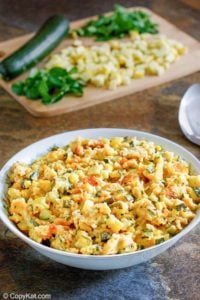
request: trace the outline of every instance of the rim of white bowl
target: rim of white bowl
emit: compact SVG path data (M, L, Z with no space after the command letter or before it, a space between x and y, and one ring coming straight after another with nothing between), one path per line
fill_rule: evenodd
M184 229L174 236L167 240L159 244L143 249L134 252L130 252L118 254L100 255L82 254L78 254L60 250L49 247L39 243L33 240L19 230L14 223L9 220L8 215L0 208L0 218L4 224L8 227L10 231L29 245L31 245L35 248L39 248L47 252L54 254L58 254L64 256L68 256L76 258L94 259L109 259L118 257L134 255L136 256L142 253L152 251L161 247L173 241L175 242L184 236L196 226L200 221L200 210L196 211L196 215L193 219ZM170 140L154 134L143 131L136 130L123 128L88 128L84 129L70 131L67 131L41 139L27 146L19 151L6 162L2 168L0 172L0 185L1 189L5 183L1 180L5 177L9 167L10 169L10 162L17 156L31 148L36 144L43 143L48 140L52 138L52 139L66 135L77 134L77 137L87 132L93 133L99 131L106 131L111 133L111 131L118 133L117 136L120 136L119 133L121 132L123 137L125 132L127 136L137 137L140 139L144 138L148 141L152 141L161 144L163 142L173 146L187 155L194 161L196 165L195 167L200 173L200 162L196 156L183 147L174 142ZM3 208L3 199L0 199L0 204ZM100 134L99 137L103 137ZM116 136L114 133L113 136Z

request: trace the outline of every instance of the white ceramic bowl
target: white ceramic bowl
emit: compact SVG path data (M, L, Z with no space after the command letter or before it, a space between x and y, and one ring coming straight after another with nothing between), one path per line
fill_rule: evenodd
M127 267L144 262L156 256L166 250L197 225L200 220L200 210L190 224L186 227L178 234L170 239L158 245L133 253L129 253L114 255L95 255L97 256L78 254L73 254L47 247L32 240L21 232L9 219L3 204L3 198L7 188L6 181L7 173L14 162L19 161L30 163L38 157L45 153L54 145L63 146L65 145L79 136L86 138L92 138L120 136L136 136L140 139L143 138L161 145L166 149L170 150L183 157L186 161L190 162L194 173L200 174L200 161L189 152L180 146L166 139L148 133L124 129L102 129L88 129L68 132L56 135L39 141L27 147L16 154L5 164L0 173L0 217L4 224L17 236L36 250L48 257L58 262L71 266L85 269L100 270L115 269Z

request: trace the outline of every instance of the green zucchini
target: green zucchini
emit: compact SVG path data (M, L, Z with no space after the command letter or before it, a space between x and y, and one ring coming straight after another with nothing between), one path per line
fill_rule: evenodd
M69 22L64 16L60 15L56 15L48 19L43 25L33 38L31 38L28 42L15 52L3 60L0 64L0 75L2 75L4 79L8 80L16 77L25 71L29 69L35 65L51 52L61 41L67 35L69 28Z

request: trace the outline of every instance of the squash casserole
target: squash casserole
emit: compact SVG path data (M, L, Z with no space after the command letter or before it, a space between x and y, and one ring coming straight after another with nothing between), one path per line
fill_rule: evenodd
M53 248L73 253L95 255L118 254L140 250L164 242L181 231L194 217L200 203L200 175L193 175L187 162L172 152L166 150L161 146L148 141L130 137L112 137L114 138L84 139L79 138L64 147L54 146L48 153L29 164L17 162L13 165L8 176L9 182L6 198L10 220L14 222L18 228L34 241Z

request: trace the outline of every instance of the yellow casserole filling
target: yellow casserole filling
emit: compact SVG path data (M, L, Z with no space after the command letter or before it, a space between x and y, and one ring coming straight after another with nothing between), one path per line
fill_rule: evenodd
M195 211L199 208L200 196L200 175L191 175L189 164L174 153L167 151L160 146L147 141L129 137L114 137L110 139L104 137L97 140L79 138L62 148L55 146L45 155L29 165L17 162L13 165L9 175L9 186L6 198L10 218L17 226L23 232L32 239L38 242L63 251L84 254L116 254L135 251L153 246L167 240L182 230L195 217Z

